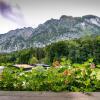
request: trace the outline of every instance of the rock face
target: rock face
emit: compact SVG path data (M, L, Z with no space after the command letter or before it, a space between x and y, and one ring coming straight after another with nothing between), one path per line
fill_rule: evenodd
M18 29L9 31L9 32L5 34L1 34L0 37L0 52L10 52L20 50L28 47L27 46L26 44L28 39L31 35L32 33L33 35L33 28L29 27L28 28Z
M100 17L99 17L92 15L88 15L81 17L75 17L63 15L63 16L60 17L60 19L51 19L47 21L43 24L39 25L38 27L34 29L30 27L21 29L12 30L5 34L1 34L0 37L0 52L10 52L19 50L32 47L42 47L51 43L63 40L73 39L75 38L79 38L83 36L90 35L100 35Z

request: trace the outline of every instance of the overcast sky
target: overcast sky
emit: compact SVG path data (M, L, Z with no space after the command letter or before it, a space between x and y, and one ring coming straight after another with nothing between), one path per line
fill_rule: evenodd
M9 11L9 13L12 13L13 19L11 20L12 17L11 16L8 18L9 15L8 15L4 12L1 11L0 18L0 33L5 33L9 31L17 28L26 27L36 27L40 24L44 23L45 21L50 19L52 18L56 18L58 19L61 15L76 16L81 16L91 14L95 15L100 17L100 0L3 0L9 2L7 4L16 8L12 8L15 9L19 10L16 12L14 11L13 13ZM20 12L21 17L18 18L20 19L17 19L15 18L19 16L15 16L19 14ZM5 10L3 9L3 11L7 11ZM17 13L19 13L18 14L14 14ZM0 0L1 2L2 0ZM5 16L6 14L6 18Z

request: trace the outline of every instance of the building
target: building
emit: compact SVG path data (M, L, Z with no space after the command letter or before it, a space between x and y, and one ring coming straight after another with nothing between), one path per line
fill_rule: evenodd
M16 64L12 66L15 66L13 67L19 68L23 68L23 70L28 71L32 69L34 67L36 67L31 65L25 64Z
M28 71L32 70L32 68L39 66L41 66L45 68L46 69L50 68L50 65L42 64L30 64L32 65L24 64L16 64L12 66L15 66L13 67L19 68L23 68L23 70Z

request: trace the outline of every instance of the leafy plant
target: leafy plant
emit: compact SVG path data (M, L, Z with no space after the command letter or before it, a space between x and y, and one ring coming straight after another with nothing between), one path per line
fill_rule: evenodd
M3 73L2 74L2 78L0 78L0 90L17 90L34 91L57 91L55 92L62 91L70 91L81 92L79 91L85 92L100 91L100 79L99 77L100 73L100 69L96 68L91 68L91 63L89 62L88 61L82 64L70 64L70 68L69 66L68 68L69 64L67 60L62 60L64 61L60 63L63 64L56 68L57 67L51 67L47 70L40 66L33 68L32 71L28 72L24 72L23 69L17 69L10 66L11 67L6 67Z

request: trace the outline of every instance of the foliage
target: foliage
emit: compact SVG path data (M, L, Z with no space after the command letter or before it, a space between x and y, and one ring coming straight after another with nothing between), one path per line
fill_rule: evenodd
M35 57L38 61L40 63L52 64L53 61L61 61L61 58L65 57L67 59L71 60L73 64L74 63L82 63L86 61L90 58L93 58L93 60L96 64L100 64L100 36L97 36L93 37L87 37L73 40L63 41L58 42L50 44L51 45L44 47L46 48L31 48L19 51L13 52L14 53L4 54L0 54L0 65L9 63L13 63L17 64L15 63L22 64L28 64L32 58L33 57Z
M100 91L100 78L97 77L99 77L100 69L98 69L95 65L95 68L91 68L91 60L87 60L89 61L82 63L84 64L72 64L68 61L63 59L63 61L59 64L63 64L59 67L55 68L56 67L51 67L47 70L40 66L33 68L32 71L28 72L24 72L21 68L20 70L13 68L10 64L10 66L6 68L2 74L2 78L0 80L0 90L15 90L36 91L69 91L73 91L77 92L80 91L85 92Z
M66 41L62 41L55 43L52 44L46 47L48 62L53 62L55 60L61 60L62 57L64 57L71 60L73 63L82 63L86 61L90 58L93 58L95 63L98 64L100 64L100 36L96 36L98 37L91 37L83 38L72 40Z
M40 91L84 91L88 92L95 91L100 91L100 36L95 36L97 37L91 37L83 38L72 40L66 41L62 41L55 43L53 43L48 46L44 48L32 48L19 51L8 54L0 54L0 65L5 66L6 66L5 70L4 71L0 77L0 90L21 90ZM21 69L19 70L13 67L12 65L17 63L20 64L33 64L38 62L41 63L45 63L45 62L52 65L52 67L51 68L47 70L40 66L32 69L33 70L29 72L25 72Z
M59 61L54 61L52 65L53 67L57 67L61 66Z
M38 63L38 60L34 57L33 57L29 60L29 64L34 64Z

